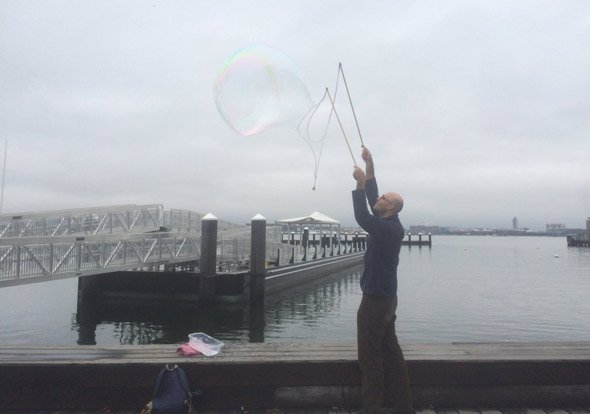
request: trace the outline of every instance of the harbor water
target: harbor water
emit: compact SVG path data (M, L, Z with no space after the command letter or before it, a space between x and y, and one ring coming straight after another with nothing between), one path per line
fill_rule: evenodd
M402 343L466 341L473 342L500 341L570 341L590 340L590 248L567 248L565 238L524 237L433 236L433 248L403 247L400 253L397 332ZM246 305L220 306L204 311L133 307L103 308L97 321L81 323L76 317L77 299L77 279L69 279L0 289L0 343L4 345L143 344L184 342L189 333L202 331L218 339L249 342L354 340L356 336L356 311L362 294L359 285L362 268L358 266L266 298L265 310L252 310Z

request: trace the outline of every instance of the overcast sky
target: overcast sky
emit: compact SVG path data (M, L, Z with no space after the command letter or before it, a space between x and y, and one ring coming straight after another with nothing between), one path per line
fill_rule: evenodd
M510 228L515 215L523 226L544 230L545 223L564 223L569 227L582 227L590 209L590 2L584 1L303 1L40 1L0 0L0 153L8 141L3 213L120 204L163 204L165 208L191 209L242 223L260 212L269 220L307 215L317 210L346 224L354 224L350 192L353 187L351 156L335 123L328 129L316 190L312 192L314 159L308 147L291 128L276 128L250 137L239 136L218 113L213 94L214 83L228 58L237 50L262 43L285 54L299 69L313 100L320 100L325 86L334 87L339 61L343 64L365 143L373 153L380 190L401 192L407 202L401 216L404 225L418 224ZM358 161L361 148L346 100L337 103Z

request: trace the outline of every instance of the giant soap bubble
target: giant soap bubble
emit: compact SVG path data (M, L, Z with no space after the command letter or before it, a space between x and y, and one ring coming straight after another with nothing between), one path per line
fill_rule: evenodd
M309 92L296 67L285 55L267 46L258 45L239 50L227 60L222 71L217 77L214 88L215 101L219 112L230 127L243 136L248 136L263 132L272 128L281 126L290 128L297 131L300 123L314 105Z

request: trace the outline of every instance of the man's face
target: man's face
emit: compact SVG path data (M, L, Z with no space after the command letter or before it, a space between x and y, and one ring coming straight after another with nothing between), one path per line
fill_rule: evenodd
M374 206L373 205L373 210L379 213L385 213L395 208L395 202L389 199L388 199L386 195L383 195L379 196Z

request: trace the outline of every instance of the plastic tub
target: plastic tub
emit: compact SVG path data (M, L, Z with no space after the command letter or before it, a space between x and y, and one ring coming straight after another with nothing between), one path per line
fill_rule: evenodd
M207 356L211 356L215 355L219 353L221 348L224 344L220 341L202 332L189 334L189 346Z

